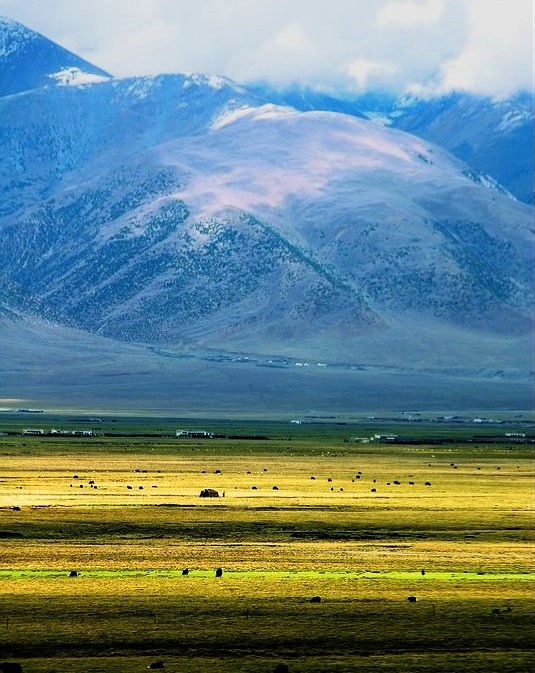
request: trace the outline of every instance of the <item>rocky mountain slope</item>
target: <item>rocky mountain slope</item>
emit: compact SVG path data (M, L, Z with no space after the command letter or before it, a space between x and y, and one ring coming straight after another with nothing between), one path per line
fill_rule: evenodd
M177 351L207 349L255 354L311 356L322 360L412 366L425 370L438 366L488 370L497 356L521 377L530 369L530 338L532 327L533 209L510 195L499 184L432 143L365 118L340 112L296 109L218 76L174 75L119 80L99 75L98 81L75 77L0 97L0 229L1 317L30 316L118 341L148 344ZM44 79L59 66L53 56L39 60Z
M261 92L280 104L289 104L303 111L316 110L336 111L371 120L383 125L403 130L439 145L470 165L475 172L490 176L523 202L534 204L534 167L533 140L535 133L535 106L532 94L525 92L502 99L496 99L459 92L433 97L402 96L398 97L384 93L326 95L304 88L292 88L282 91L257 87L254 91Z
M535 203L534 184L534 165L533 146L535 113L533 96L524 92L508 99L494 100L463 94L454 94L435 100L411 100L398 107L391 118L393 126L417 135L442 146L483 174L491 176L520 200L531 204Z

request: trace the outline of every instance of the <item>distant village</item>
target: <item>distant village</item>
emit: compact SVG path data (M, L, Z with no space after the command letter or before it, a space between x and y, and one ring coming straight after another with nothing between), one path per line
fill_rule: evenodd
M37 436L69 436L84 437L95 436L95 432L92 430L81 429L67 430L63 430L51 429L47 430L40 428L28 428L22 430L22 435Z

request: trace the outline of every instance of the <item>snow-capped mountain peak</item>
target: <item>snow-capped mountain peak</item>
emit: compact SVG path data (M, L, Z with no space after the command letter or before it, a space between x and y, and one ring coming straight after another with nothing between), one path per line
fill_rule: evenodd
M54 84L81 83L82 74L86 82L91 77L110 78L108 73L72 53L38 33L17 22L5 17L0 17L0 97Z
M34 40L38 38L38 34L28 29L22 24L4 16L0 16L0 59L4 60L8 58L19 50L24 48L25 43Z

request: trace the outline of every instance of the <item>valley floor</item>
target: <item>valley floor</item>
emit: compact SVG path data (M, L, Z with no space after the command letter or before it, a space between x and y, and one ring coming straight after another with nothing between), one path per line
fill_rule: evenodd
M14 435L0 436L0 586L1 600L0 647L4 661L20 661L25 673L114 673L141 670L160 659L170 672L272 673L278 664L286 664L290 673L348 673L353 671L400 673L506 671L525 673L533 660L535 564L533 558L533 446L502 442L491 445L365 445L346 442L351 429L328 424L305 427L257 426L265 440L199 439L157 436L166 421L154 419L152 439L144 422L144 437L57 438ZM202 488L215 488L219 498L199 498Z

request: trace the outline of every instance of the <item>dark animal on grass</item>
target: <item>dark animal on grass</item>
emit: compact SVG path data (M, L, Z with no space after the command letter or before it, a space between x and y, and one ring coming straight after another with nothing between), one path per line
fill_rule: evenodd
M187 576L189 574L189 570L190 569L186 568L182 570L182 574L183 576Z
M127 489L131 490L134 488L130 485L127 485Z
M311 603L320 603L321 601L321 597L319 596L313 596L310 600Z
M273 486L272 489L273 490L278 490L278 487L277 486Z
M222 577L223 573L223 571L221 567L220 567L216 569L215 573L215 577Z
M424 576L426 572L425 569L422 569L421 571L421 575Z
M200 491L200 497L209 498L215 497L219 497L219 493L216 489L207 488Z
M371 491L373 493L374 493L378 490L376 488L372 488Z
M499 615L501 611L500 610L499 608L493 608L492 610L492 614Z
M0 665L0 670L4 673L22 673L22 667L20 663L16 662L2 662Z
M289 673L289 668L287 664L283 663L278 663L273 670L273 673Z
M164 662L161 659L150 664L149 665L147 668L150 669L161 669L165 668Z
M143 490L144 487L142 486L137 487L140 489L138 490Z
M70 570L69 577L78 577L78 572L74 570L72 570L71 572Z
M13 506L12 509L14 511L21 511L21 508L18 506Z
M426 481L424 485L426 486L430 486L432 485L431 482Z
M411 603L415 603L417 600L418 599L414 596L409 596L407 600Z

